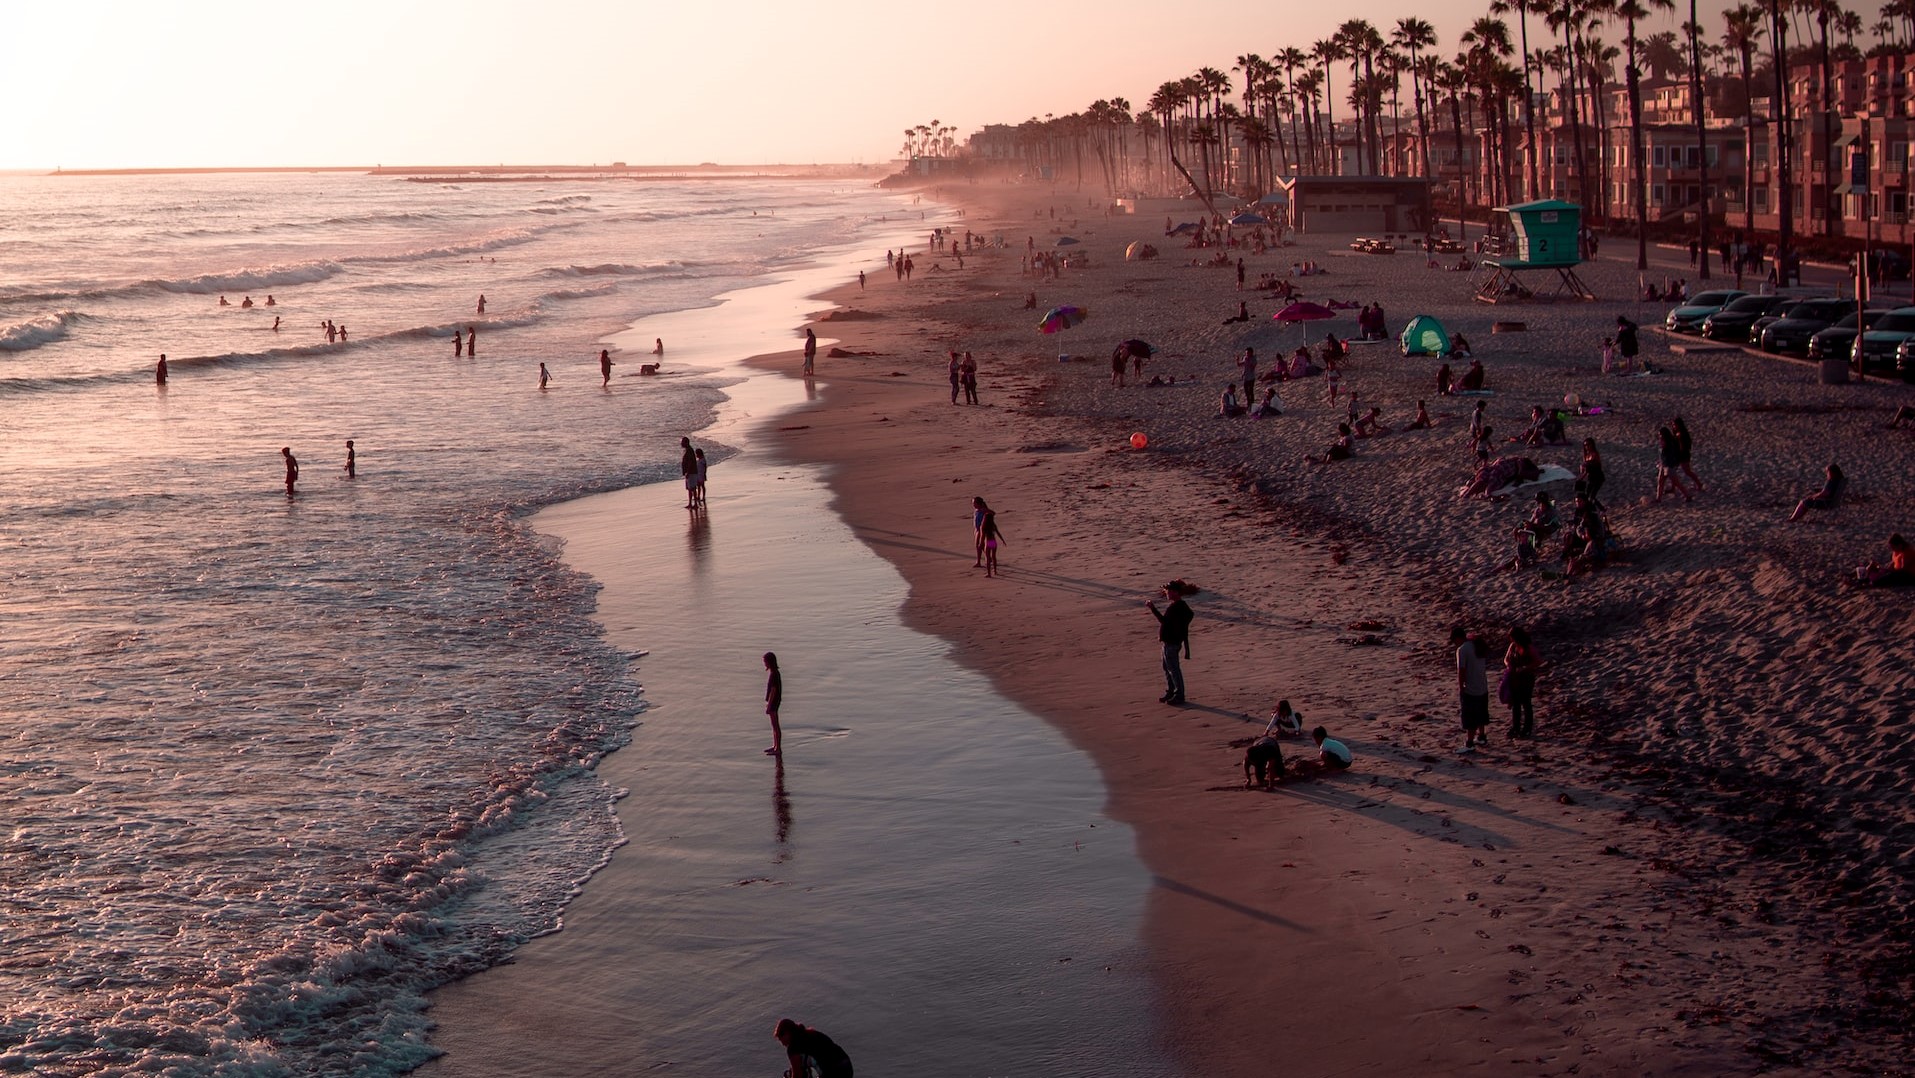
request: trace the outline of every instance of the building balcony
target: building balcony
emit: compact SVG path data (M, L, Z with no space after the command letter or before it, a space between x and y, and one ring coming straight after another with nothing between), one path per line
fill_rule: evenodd
M1889 224L1903 224L1907 223L1908 215L1905 211L1885 211L1882 216L1883 222Z
M1905 174L1907 166L1906 160L1893 160L1884 163L1883 170L1885 174Z

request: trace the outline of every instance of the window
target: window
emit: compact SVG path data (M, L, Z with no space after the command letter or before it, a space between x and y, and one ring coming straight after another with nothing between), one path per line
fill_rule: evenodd
M1754 208L1757 213L1769 213L1769 189L1765 187L1757 187L1754 191Z
M1659 207L1665 204L1665 187L1661 184L1656 184L1652 186L1651 197L1651 205Z
M1652 164L1656 167L1663 167L1666 163L1666 152L1665 147L1659 145L1652 148Z

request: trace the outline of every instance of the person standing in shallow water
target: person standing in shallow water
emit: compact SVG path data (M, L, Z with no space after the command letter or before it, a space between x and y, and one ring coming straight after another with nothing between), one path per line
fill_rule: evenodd
M685 484L688 498L686 508L691 509L696 508L697 457L688 437L681 437L681 475Z
M281 452L285 466L285 477L284 481L287 496L290 500L294 496L296 483L299 475L299 465L289 447L282 447Z
M805 335L803 375L808 377L813 375L817 348L817 340L814 331L808 326Z
M763 663L768 673L765 697L765 710L772 732L772 744L764 750L765 755L781 756L782 752L779 712L782 704L782 677L777 657L774 652L763 653Z
M162 386L166 385L168 378L168 364L165 354L161 354L156 365L155 372L156 384Z
M354 440L348 438L345 442L346 452L346 459L343 470L348 478L356 478L356 451L354 445Z
M602 378L602 386L609 386L609 380L614 361L609 359L609 349L601 349L599 360ZM542 373L541 387L544 385L544 377ZM541 363L541 368L543 373L544 367Z

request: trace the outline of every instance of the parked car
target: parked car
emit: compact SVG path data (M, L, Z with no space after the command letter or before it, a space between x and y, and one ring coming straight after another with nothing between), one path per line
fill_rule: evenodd
M1812 359L1840 358L1845 360L1850 357L1852 344L1857 332L1857 316L1852 311L1843 318L1832 325L1811 335L1805 355ZM1874 309L1863 312L1863 324L1871 328L1890 312L1885 309Z
M1777 295L1746 295L1731 302L1705 319L1701 327L1702 336L1708 339L1742 341L1747 339L1750 327L1757 318L1795 303L1792 297Z
M1762 331L1770 325L1787 317L1790 313L1802 307L1807 302L1824 302L1829 297L1820 297L1790 296L1787 303L1759 316L1750 324L1746 339L1748 346L1760 346Z
M1386 239L1359 238L1348 244L1351 250L1361 253L1394 253L1397 248Z
M1915 336L1915 306L1894 309L1866 329L1852 347L1850 356L1852 360L1859 354L1863 370L1894 370L1897 350L1904 341Z
M1700 293L1668 312L1665 319L1665 328L1672 332L1692 334L1699 333L1703 322L1709 317L1728 304L1750 294L1740 290L1711 290Z
M1837 324L1856 313L1854 301L1839 299L1811 299L1799 303L1781 312L1781 317L1763 326L1760 319L1751 330L1751 342L1771 354L1800 355L1806 353L1812 335Z

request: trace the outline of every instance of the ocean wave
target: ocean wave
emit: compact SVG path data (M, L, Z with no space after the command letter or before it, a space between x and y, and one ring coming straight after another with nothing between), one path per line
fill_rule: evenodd
M562 289L544 293L539 296L535 303L547 300L565 300L612 294L617 291L617 285L613 283L607 283L596 286L572 289Z
M69 328L85 317L76 311L67 310L6 325L0 325L0 351L26 351L65 337Z
M540 271L540 276L555 277L583 277L613 275L638 275L657 272L663 269L677 267L678 263L667 262L646 264L610 263L585 266L577 265L562 267L549 267Z
M592 196L581 194L571 194L538 200L537 205L581 205L592 201Z
M242 269L235 271L203 274L188 278L152 279L140 282L135 288L153 288L168 292L194 294L242 293L299 284L307 284L325 280L344 271L344 266L335 261L319 260L272 267Z
M385 254L354 255L342 260L348 263L389 263L423 261L465 254L474 254L532 242L544 232L559 226L548 226L542 229L525 228L506 230L481 239Z

